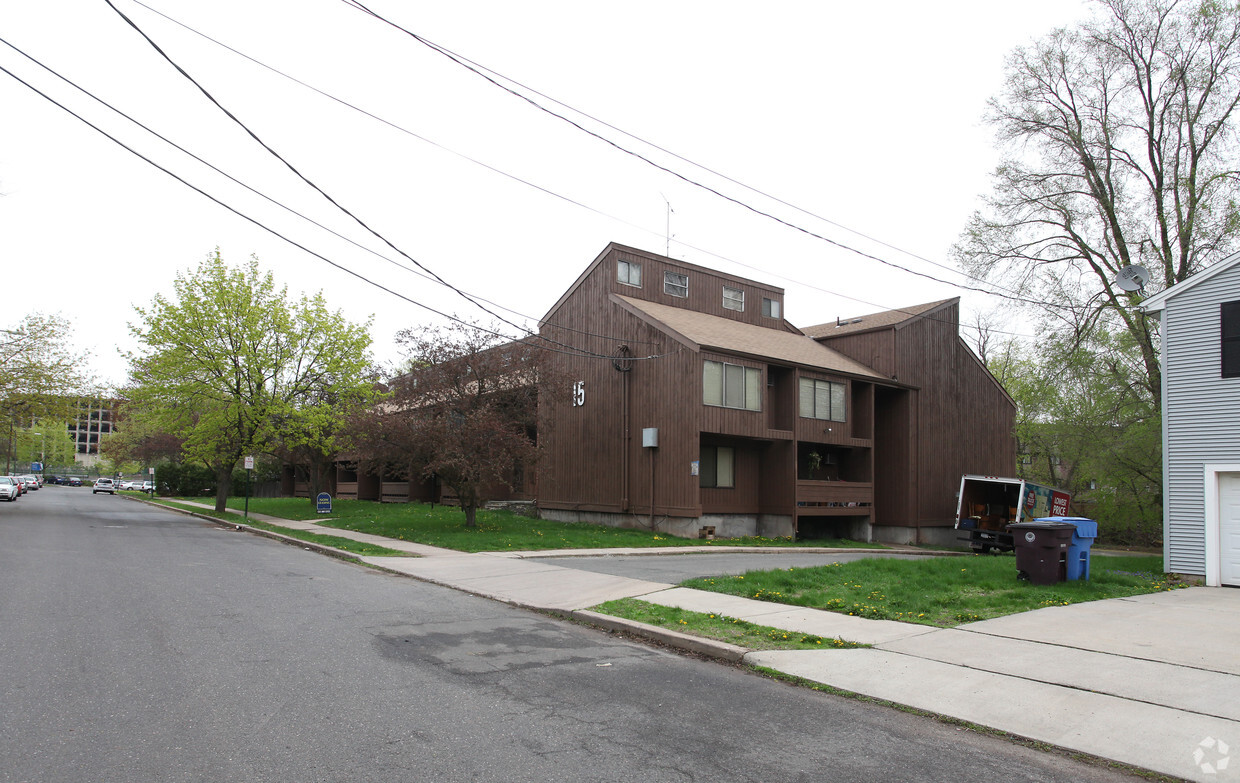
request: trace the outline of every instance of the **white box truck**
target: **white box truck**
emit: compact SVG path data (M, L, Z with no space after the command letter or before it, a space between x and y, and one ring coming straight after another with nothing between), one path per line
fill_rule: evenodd
M1007 531L1007 525L1050 516L1067 516L1071 496L1061 490L1020 479L978 475L964 475L961 480L955 525L960 540L967 541L974 552L1011 551L1014 547L1012 536Z

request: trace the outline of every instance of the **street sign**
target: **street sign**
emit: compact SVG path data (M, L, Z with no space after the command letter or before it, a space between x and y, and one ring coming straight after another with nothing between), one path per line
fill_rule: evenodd
M244 467L246 470L250 470L254 469L255 465L255 457L251 456L246 456L244 459Z
M31 472L38 472L42 471L43 467L42 462L31 462Z
M318 494L316 497L317 512L321 514L331 513L332 507L331 497L329 493L324 492Z

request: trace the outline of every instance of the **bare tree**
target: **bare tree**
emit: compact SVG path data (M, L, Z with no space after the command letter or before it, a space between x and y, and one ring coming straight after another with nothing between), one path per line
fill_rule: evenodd
M1074 29L1061 29L1009 56L1005 90L990 102L989 119L1009 154L994 174L995 188L955 249L958 262L967 269L1043 303L1046 315L1059 332L1084 337L1099 324L1131 334L1144 369L1142 385L1157 405L1161 378L1152 326L1132 308L1144 294L1120 290L1114 282L1121 267L1144 264L1153 275L1150 293L1183 280L1236 247L1239 230L1236 113L1240 98L1240 8L1234 0L1098 0L1099 18Z

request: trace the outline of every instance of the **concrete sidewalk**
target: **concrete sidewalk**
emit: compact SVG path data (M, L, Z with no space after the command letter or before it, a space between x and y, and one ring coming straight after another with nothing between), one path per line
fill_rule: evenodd
M1240 759L1229 765L1231 749L1240 751L1240 590L1200 588L1042 609L948 629L859 618L528 561L513 553L466 554L305 523L262 517L263 522L381 544L421 557L361 557L369 565L519 606L561 614L727 660L760 667L1179 778L1201 781L1240 780ZM841 650L753 651L590 612L587 607L624 597L733 617L774 628L874 645L870 648Z

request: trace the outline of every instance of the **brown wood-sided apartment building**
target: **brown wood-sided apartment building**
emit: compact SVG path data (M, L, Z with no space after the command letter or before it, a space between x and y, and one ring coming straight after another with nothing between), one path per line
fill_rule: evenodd
M544 452L537 480L537 504L543 518L653 528L683 536L837 536L893 542L947 543L954 539L955 496L962 473L1009 475L1015 467L1014 403L958 335L958 298L799 329L785 319L783 289L611 243L541 320L542 336L580 350L554 354L565 388L541 390L561 397L543 408L538 437Z

